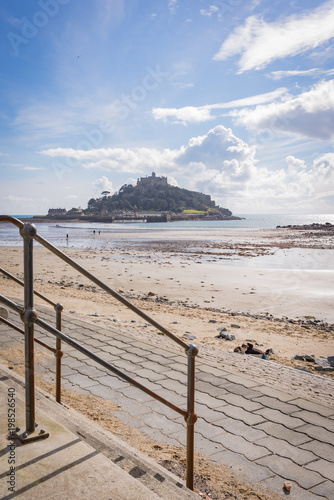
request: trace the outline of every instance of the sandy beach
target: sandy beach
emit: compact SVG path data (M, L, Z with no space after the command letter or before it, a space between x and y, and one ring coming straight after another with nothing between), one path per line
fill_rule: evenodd
M62 249L66 254L178 336L191 335L195 337L192 342L230 351L243 341L250 340L261 349L273 348L274 352L270 359L277 363L314 370L314 364L290 359L295 355L313 354L318 358L334 355L333 260L333 233L281 229L273 230L225 230L213 239L207 231L189 232L169 231L167 235L159 230L145 234L122 233L113 235L112 243L108 234L93 234L91 247L80 249L71 247L71 233L67 248ZM56 302L61 302L67 312L104 325L113 320L140 326L139 332L154 331L153 327L145 326L143 320L89 281L68 265L60 261L43 247L35 246L34 251L35 288ZM19 278L23 277L22 247L0 247L1 266ZM23 298L23 288L3 276L0 280L1 293L12 298ZM237 338L233 341L227 341L217 337L222 327ZM326 372L327 376L332 378L332 372Z

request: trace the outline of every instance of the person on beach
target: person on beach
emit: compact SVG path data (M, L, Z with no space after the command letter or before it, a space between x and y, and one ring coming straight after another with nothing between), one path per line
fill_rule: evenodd
M237 346L234 350L234 352L238 352L240 353L247 354L256 355L263 358L263 359L267 359L268 354L270 353L270 349L267 349L264 353L261 349L254 348L253 344L244 342L241 346Z

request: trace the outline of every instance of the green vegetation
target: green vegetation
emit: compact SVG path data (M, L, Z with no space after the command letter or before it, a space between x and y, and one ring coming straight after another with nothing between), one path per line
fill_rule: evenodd
M190 214L204 214L207 212L203 211L196 210L192 210L188 209L190 210L184 210L183 213Z
M197 192L169 185L147 185L140 184L135 186L131 185L123 185L120 190L111 196L105 195L97 199L91 198L88 203L88 207L85 211L86 214L116 213L121 211L144 212L167 212L181 213L185 211L187 213L197 214L206 213L229 216L233 214L227 209L221 208L215 205L210 196Z

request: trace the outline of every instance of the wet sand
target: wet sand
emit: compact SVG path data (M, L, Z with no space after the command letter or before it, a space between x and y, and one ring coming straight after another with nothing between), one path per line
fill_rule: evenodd
M64 252L81 265L177 335L195 335L194 342L225 350L229 350L247 339L259 344L260 349L273 348L275 353L273 361L291 366L305 366L305 362L290 360L296 354L313 354L317 357L334 355L334 317L333 298L334 270L330 266L333 259L333 243L331 235L311 234L307 231L269 230L247 230L224 231L223 236L214 240L208 232L168 232L168 238L159 232L129 238L124 233L101 250L65 248ZM144 321L86 279L68 265L60 261L44 248L35 246L34 251L35 288L54 300L63 304L67 312L103 324L117 320L127 323L136 322L144 333ZM1 266L17 276L23 277L22 248L0 247ZM9 279L0 278L0 289L2 294L12 297L23 297L23 290ZM222 326L237 339L231 342L216 338ZM94 239L107 239L106 235L94 235ZM282 268L287 262L291 268ZM147 327L150 332L154 327Z

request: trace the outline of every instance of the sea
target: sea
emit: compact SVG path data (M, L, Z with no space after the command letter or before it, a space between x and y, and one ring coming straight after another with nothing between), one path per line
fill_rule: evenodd
M323 224L327 222L334 224L334 214L310 214L298 215L276 214L234 214L243 219L226 221L181 221L162 223L129 222L105 223L70 222L66 223L35 223L38 233L58 248L68 248L102 250L109 248L115 242L131 242L133 234L133 240L148 240L156 234L166 238L173 233L173 239L177 238L179 233L182 239L182 233L187 232L187 237L191 239L191 232L205 234L206 239L215 241L216 235L220 237L224 228L232 230L245 229L274 229L278 226L299 225L317 223ZM263 256L258 258L229 260L225 264L257 267L315 269L334 270L334 252L326 250L313 251L309 250L291 249L287 251L278 251L272 256ZM0 223L0 246L22 246L22 239L16 226L8 223ZM18 219L22 220L33 217L30 215L13 215Z

